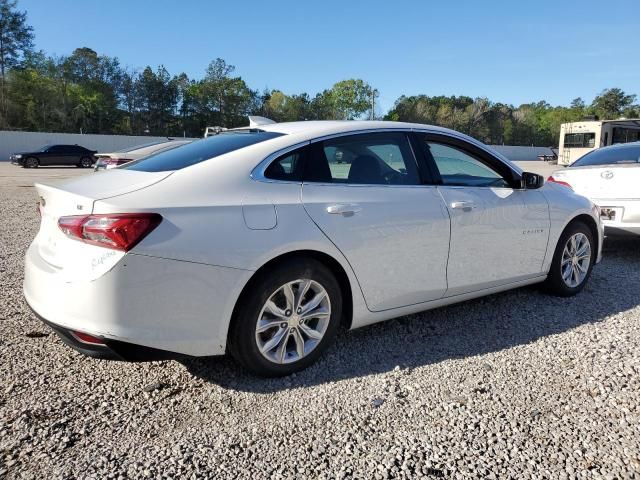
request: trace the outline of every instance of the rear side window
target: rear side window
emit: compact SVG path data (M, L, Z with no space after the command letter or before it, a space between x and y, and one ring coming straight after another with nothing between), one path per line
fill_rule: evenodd
M353 184L384 185L418 185L420 182L416 163L405 133L399 132L380 132L345 136L328 140L316 145L305 172L305 181L312 182Z
M256 131L239 131L222 133L205 139L193 142L182 147L160 152L149 157L126 164L123 169L151 172L173 171L181 169L248 146L281 136L281 133Z
M302 177L303 157L309 149L306 148L301 148L285 154L271 163L265 171L265 177L270 179L286 181L300 181Z
M572 167L583 166L611 165L620 164L635 164L640 163L640 145L635 146L626 146L617 148L601 149L593 151L583 156L571 165Z

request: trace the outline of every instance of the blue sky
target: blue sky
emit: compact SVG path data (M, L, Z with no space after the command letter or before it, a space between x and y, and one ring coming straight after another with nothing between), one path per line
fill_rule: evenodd
M401 94L486 96L494 101L517 104L545 99L553 105L567 104L578 95L589 101L604 88L619 87L629 93L640 93L640 66L637 43L640 20L638 0L593 1L513 0L388 1L282 0L242 1L188 0L19 0L19 9L27 10L29 23L35 28L36 47L50 54L69 54L76 47L87 46L102 54L118 57L122 64L136 69L163 64L173 75L185 71L190 77L201 77L209 61L221 56L255 89L278 88L287 93L317 93L341 79L361 77L380 91L380 106L386 111Z

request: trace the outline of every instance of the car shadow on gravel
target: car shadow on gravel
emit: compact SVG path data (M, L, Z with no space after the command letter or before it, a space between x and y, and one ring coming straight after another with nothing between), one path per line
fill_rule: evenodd
M589 284L581 294L572 298L560 298L547 295L534 286L516 290L404 317L348 332L340 332L335 342L316 364L293 376L277 379L262 379L248 374L227 357L195 359L184 359L180 362L195 376L233 390L264 393L309 386L391 371L398 366L404 369L421 367L452 359L458 359L481 355L530 343L551 335L559 334L583 325L602 321L610 316L633 308L640 304L640 241L620 239L606 241L604 261L595 268Z

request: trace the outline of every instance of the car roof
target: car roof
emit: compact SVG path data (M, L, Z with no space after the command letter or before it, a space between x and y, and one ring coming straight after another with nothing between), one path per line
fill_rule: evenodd
M354 131L384 129L416 129L438 131L460 135L459 133L445 128L428 125L412 123L388 121L377 121L349 120L339 121L323 120L317 121L313 120L311 121L283 122L283 123L264 124L257 126L260 130L276 132L286 134L297 134L306 133L312 136L325 135Z

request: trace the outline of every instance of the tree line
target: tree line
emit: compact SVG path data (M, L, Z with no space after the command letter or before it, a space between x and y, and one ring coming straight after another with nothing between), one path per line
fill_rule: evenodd
M163 65L136 70L123 66L117 58L99 54L90 48L78 48L68 55L52 56L33 48L33 30L27 23L26 13L18 10L16 0L0 0L0 129L115 134L185 136L201 136L206 126L236 127L246 125L248 115L262 115L277 121L374 118L439 125L457 130L491 144L532 145L546 146L557 145L561 123L596 116L603 119L640 116L635 94L630 95L617 88L606 89L589 104L577 97L569 106L553 106L544 101L517 106L464 96L401 96L384 116L375 108L378 91L362 79L346 79L313 96L307 93L288 94L276 89L254 90L236 72L234 66L219 58L212 60L200 78L191 78L185 73L171 74Z

